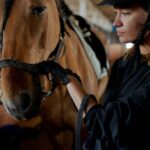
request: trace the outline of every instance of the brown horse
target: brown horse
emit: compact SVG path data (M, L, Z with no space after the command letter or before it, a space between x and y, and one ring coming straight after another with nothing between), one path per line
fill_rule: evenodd
M49 0L3 0L1 3L2 13L3 15L0 21L2 33L0 38L2 53L0 65L1 69L1 80L2 102L8 112L17 119L29 119L40 113L42 120L42 125L41 130L46 131L49 140L51 144L49 149L68 150L73 149L75 124L77 114L77 110L70 97L65 87L58 80L56 89L51 96L43 98L43 91L47 91L52 88L52 83L47 76L39 75L34 69L34 64L38 64L43 61L51 60L58 61L64 68L69 68L79 75L84 87L88 93L92 93L96 95L98 100L102 96L101 91L104 91L107 80L107 75L106 75L100 79L98 79L94 70L92 64L87 55L81 42L79 37L70 26L66 23L62 13L61 8L63 1ZM42 148L44 150L44 144ZM44 99L44 101L40 100Z

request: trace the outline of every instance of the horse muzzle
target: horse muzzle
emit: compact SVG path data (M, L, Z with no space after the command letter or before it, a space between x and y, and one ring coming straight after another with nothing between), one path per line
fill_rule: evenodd
M15 99L11 100L7 100L2 98L2 103L5 107L8 113L9 111L10 115L17 119L31 119L31 118L36 116L39 115L40 111L40 103L35 102L37 103L36 104L32 103L34 102L27 93L22 93L14 100Z
M40 107L41 102L43 98L43 96L50 96L54 91L57 85L52 82L52 88L51 90L47 92L43 92L40 83L39 84L40 79L38 79L39 74L40 75L46 75L50 72L51 68L49 67L50 63L49 61L38 63L40 64L30 64L24 63L14 60L7 59L5 60L1 60L0 63L0 68L2 68L2 85L2 102L6 108L9 113L16 118L21 119L28 119L34 117L39 113ZM3 68L7 68L6 70Z

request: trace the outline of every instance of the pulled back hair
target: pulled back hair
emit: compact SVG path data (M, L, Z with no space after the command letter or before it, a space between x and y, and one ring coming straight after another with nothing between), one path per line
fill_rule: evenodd
M140 6L141 7L145 10L148 11L150 3L150 0L103 0L103 1L98 4L101 5L111 5L118 8L128 8L136 6Z
M104 0L98 5L110 5L116 8L124 9L129 8L140 7L144 9L146 12L147 10L148 16L144 26L143 27L139 33L139 34L136 40L132 42L136 45L134 47L130 52L129 50L128 56L134 55L135 64L135 68L139 65L142 60L142 57L140 53L140 45L144 44L146 39L145 37L146 33L149 33L146 31L150 31L150 0ZM149 54L146 56L144 56L144 59L150 63L150 51Z

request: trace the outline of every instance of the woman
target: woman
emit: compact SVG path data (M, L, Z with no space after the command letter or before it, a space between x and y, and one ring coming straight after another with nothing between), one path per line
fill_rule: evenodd
M135 50L131 52L126 56L116 61L113 66L110 78L106 92L104 97L104 101L102 105L98 105L96 100L91 96L86 96L87 94L78 81L72 76L68 75L67 71L56 64L55 65L57 69L53 71L63 82L66 86L74 102L78 108L85 97L89 97L88 103L86 104L85 111L85 118L88 131L88 138L86 142L83 146L83 149L87 149L89 150L94 149L97 142L98 149L107 150L150 150L150 125L149 121L150 115L150 68L149 64L150 60L150 44L149 33L150 25L149 4L149 0L104 0L101 4L106 4L113 5L116 16L113 25L116 26L117 35L118 35L120 42L124 43L131 42L135 42Z

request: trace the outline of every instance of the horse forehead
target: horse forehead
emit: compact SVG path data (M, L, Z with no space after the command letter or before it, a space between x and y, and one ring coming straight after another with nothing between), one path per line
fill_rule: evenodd
M50 3L56 2L58 0L20 0L25 2L26 2L26 3L31 5L33 6L36 5L34 6L41 5L46 5ZM16 0L17 2L19 1L17 0Z
M16 14L18 15L21 13L22 14L28 14L29 11L35 7L45 6L46 8L51 7L47 10L52 11L54 10L52 9L51 9L54 5L53 6L54 2L57 6L57 0L18 0L20 1L16 0L0 0L0 28L1 26L1 20L5 18L3 17L7 14L6 13L10 11L10 14L13 15L14 15L14 13L15 12L17 12L16 11L20 13L15 13ZM7 7L8 6L10 7Z
M45 5L51 2L51 3L57 1L55 0L0 0L0 9L2 5L3 7L6 3L6 5L11 2L12 2L13 5L20 5L20 7L32 6L36 6Z
M35 7L39 7L42 6L50 9L49 10L49 11L53 11L55 10L50 8L54 8L52 7L56 8L53 6L57 5L59 9L60 2L57 2L61 0L18 0L20 1L16 0L8 0L7 1L5 0L6 1L5 5L6 3L10 3L8 2L10 1L14 2L12 4L14 9L16 10L18 9L23 11L21 12L31 11L29 10ZM3 5L4 7L4 2L3 1ZM17 9L14 8L18 7L17 8Z
M14 7L17 6L18 6L23 9L24 8L29 7L33 8L31 7L38 6L42 6L51 7L53 2L54 3L55 3L59 5L60 1L61 0L18 0L20 1L16 0L0 0L0 12L1 14L0 13L0 17L2 13L1 12L4 11L6 7L5 6L9 4L13 5Z

